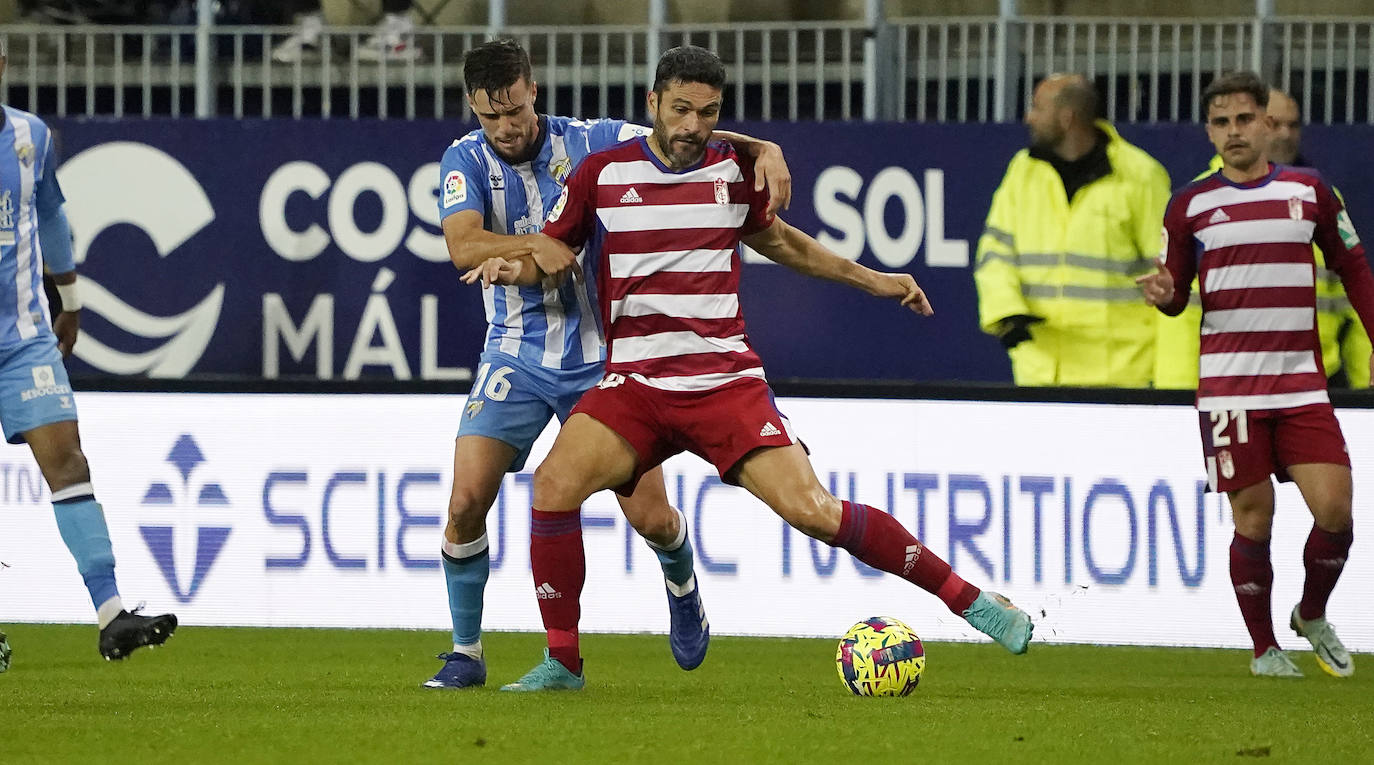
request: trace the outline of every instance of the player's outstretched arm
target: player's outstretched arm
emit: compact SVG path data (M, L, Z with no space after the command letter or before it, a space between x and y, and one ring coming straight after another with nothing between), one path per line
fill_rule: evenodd
M531 248L525 236L513 236L494 233L486 230L482 214L475 210L461 210L444 217L442 228L450 259L459 271L463 272L476 268L490 258L500 258L509 260L530 254Z
M770 259L803 274L855 287L878 297L897 299L901 304L922 315L933 315L933 309L924 293L910 274L878 272L836 255L820 244L813 238L779 219L775 219L768 228L743 238L743 242Z
M767 210L767 215L776 215L780 210L789 208L792 189L792 178L780 146L772 142L729 131L713 131L713 137L729 142L740 155L754 158L755 191L762 191L766 186L770 195Z
M529 242L531 254L511 259L496 257L488 259L461 275L460 280L467 284L481 283L483 287L494 285L511 285L530 286L538 284L550 275L540 266L540 262L569 263L556 279L557 284L569 275L574 275L579 279L583 278L583 273L572 250L563 242L541 234L519 237Z

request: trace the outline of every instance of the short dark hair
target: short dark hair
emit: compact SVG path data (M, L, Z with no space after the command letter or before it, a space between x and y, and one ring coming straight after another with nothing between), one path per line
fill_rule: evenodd
M517 41L507 38L488 41L471 49L464 55L463 71L465 87L469 93L479 90L485 90L489 96L507 91L521 79L528 81L532 79L531 63L527 52Z
M716 89L723 89L726 79L726 69L720 58L714 52L691 44L670 49L662 55L657 65L653 88L655 93L662 93L670 83L700 83Z
M1206 121L1210 105L1214 99L1221 96L1237 94L1249 94L1260 108L1267 108L1270 88L1254 71L1234 71L1223 74L1212 81L1203 92L1201 100L1202 118Z

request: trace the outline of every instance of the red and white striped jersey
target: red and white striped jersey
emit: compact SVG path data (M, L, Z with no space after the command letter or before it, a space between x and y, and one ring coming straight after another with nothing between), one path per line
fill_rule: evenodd
M1197 406L1200 411L1285 409L1329 402L1316 323L1314 241L1325 255L1328 268L1340 276L1350 298L1366 327L1374 317L1374 279L1354 229L1340 201L1315 170L1274 165L1264 178L1245 184L1232 183L1219 172L1195 182L1174 195L1165 214L1163 259L1173 278L1176 291L1173 303L1160 309L1174 316L1188 303L1188 286L1197 275L1203 312Z
M698 165L678 172L667 168L640 137L587 157L573 175L547 219L543 233L574 247L587 246L586 263L595 267L602 324L607 342L607 374L621 374L665 391L703 391L747 377L764 378L761 361L749 343L738 298L740 238L771 226L767 191L755 191L753 173L724 141L710 144Z

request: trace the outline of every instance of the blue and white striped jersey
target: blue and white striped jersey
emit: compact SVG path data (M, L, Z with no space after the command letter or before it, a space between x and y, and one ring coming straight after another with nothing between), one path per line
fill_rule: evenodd
M43 288L43 248L40 242L40 225L45 219L61 217L63 197L55 176L56 166L49 127L37 116L3 105L4 124L0 131L0 348L12 347L51 330L46 297Z
M490 147L480 128L455 141L442 157L439 199L440 220L463 209L482 212L487 231L513 235L539 232L551 207L555 204L573 170L586 156L648 131L620 120L579 120L563 117L540 117L540 151L532 162L509 165ZM557 289L546 285L526 287L500 286L483 289L488 330L485 349L510 355L532 364L553 369L571 369L604 361L604 347L599 330L594 278L570 280ZM585 272L590 276L595 272L584 262Z

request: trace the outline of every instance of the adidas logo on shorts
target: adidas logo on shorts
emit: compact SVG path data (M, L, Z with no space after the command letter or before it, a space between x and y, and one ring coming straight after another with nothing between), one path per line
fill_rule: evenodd
M557 599L562 598L562 593L557 591L550 583L546 582L536 587L536 594L539 599Z
M643 200L632 186L620 199L620 204L631 204L642 203Z
M770 422L767 422L763 427L760 432L761 437L777 436L783 434L780 430Z

